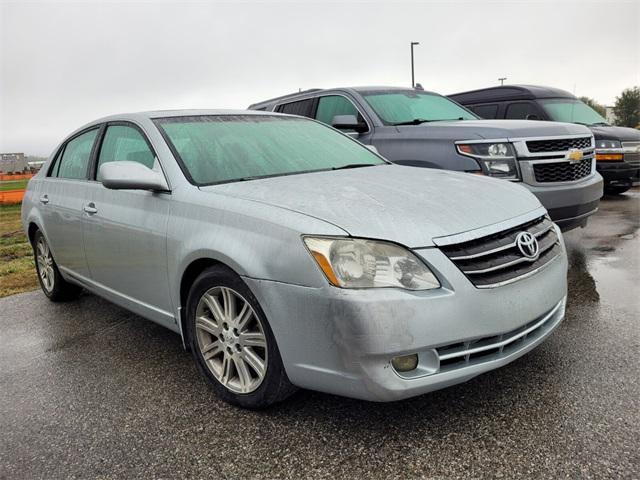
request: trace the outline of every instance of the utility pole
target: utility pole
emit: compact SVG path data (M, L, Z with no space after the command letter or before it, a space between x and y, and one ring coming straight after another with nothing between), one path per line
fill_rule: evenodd
M504 84L504 80L508 79L506 78L508 77L502 77L497 79L501 82L501 86L505 85Z
M419 42L410 42L411 52L411 80L412 88L416 87L415 86L414 67L414 47L415 45L419 45Z

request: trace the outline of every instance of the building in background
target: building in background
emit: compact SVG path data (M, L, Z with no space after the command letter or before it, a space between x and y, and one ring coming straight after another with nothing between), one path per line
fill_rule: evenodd
M0 153L0 173L13 173L11 174L23 173L29 170L29 167L24 153Z
M612 106L606 106L605 109L606 109L606 113L605 117L608 123L612 125L616 125L616 117L614 113L614 107Z

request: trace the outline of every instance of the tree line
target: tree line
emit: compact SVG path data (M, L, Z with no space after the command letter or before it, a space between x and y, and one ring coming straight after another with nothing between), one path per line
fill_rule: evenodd
M615 117L615 125L636 128L640 128L640 87L636 86L624 90L620 95L616 97L615 103L613 107L613 113ZM579 99L595 110L602 116L606 118L606 107L595 100L584 96Z

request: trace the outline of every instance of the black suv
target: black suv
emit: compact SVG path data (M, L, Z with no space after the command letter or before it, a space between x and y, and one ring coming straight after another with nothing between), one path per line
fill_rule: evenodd
M610 194L619 194L628 190L634 182L640 180L640 130L609 125L601 115L570 93L559 89L539 86L519 85L510 85L482 89L449 95L450 98L472 110L483 119L515 119L546 120L577 123L588 126L594 134L596 147L596 168L604 179L604 191Z

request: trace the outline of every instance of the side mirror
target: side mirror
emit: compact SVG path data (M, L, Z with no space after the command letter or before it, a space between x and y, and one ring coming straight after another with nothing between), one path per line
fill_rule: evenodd
M115 161L103 164L100 168L99 175L103 185L109 189L127 189L142 190L165 191L170 190L162 173L148 168L140 163L129 161Z
M353 130L359 133L367 132L368 128L365 122L358 122L356 115L337 115L332 118L331 126L337 129L342 130Z
M526 116L526 120L540 120L539 116L535 114L529 114Z

